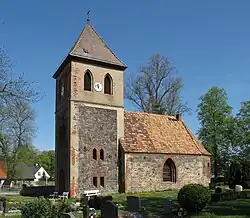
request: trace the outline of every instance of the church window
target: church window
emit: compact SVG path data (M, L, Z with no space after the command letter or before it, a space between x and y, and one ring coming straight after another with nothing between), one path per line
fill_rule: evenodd
M104 93L106 94L110 94L111 96L112 92L112 79L110 75L108 74L107 73L104 79Z
M93 177L93 184L96 188L97 186L97 177Z
M100 159L103 160L104 160L104 150L102 148L100 151Z
M164 162L163 171L163 181L174 182L176 182L176 168L174 163L172 159L167 159L165 163Z
M94 147L93 152L93 159L96 160L97 160L97 151Z
M93 90L91 89L92 83L92 76L90 71L88 70L87 70L84 75L84 90L89 91Z
M103 188L104 186L104 177L100 177L100 184Z

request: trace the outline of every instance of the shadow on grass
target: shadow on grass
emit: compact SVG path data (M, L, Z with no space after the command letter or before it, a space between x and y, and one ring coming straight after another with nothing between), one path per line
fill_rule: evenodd
M249 216L250 218L250 199L237 199L239 200L227 201L214 203L210 204L207 208L212 213L216 215L222 215L235 216L240 215Z

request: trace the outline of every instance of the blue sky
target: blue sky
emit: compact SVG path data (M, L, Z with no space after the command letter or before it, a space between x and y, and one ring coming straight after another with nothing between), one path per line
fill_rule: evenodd
M126 73L136 73L141 65L147 63L148 58L154 53L158 52L168 57L178 70L179 74L183 79L184 87L182 95L192 109L192 115L183 117L187 124L193 131L197 132L198 124L195 111L198 103L198 98L212 86L217 86L225 88L229 97L229 104L234 107L234 112L238 110L241 101L249 100L250 70L250 0L235 1L231 0L213 0L207 1L195 0L183 1L179 0L137 1L132 0L122 1L114 0L96 1L76 0L72 1L64 0L21 0L17 1L11 0L0 0L0 46L4 46L15 63L14 73L24 73L26 78L31 81L35 80L39 82L40 92L46 94L42 101L34 105L37 112L37 124L38 130L34 145L41 149L49 149L54 148L54 119L55 97L55 82L51 77L74 43L86 22L86 12L91 9L91 23L109 46L128 66ZM129 110L133 109L132 105L126 102L124 107Z

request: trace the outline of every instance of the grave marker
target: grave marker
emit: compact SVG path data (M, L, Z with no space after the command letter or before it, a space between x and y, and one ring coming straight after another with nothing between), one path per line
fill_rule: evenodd
M109 200L105 201L102 205L101 210L101 218L118 218L118 207L111 201L107 201Z

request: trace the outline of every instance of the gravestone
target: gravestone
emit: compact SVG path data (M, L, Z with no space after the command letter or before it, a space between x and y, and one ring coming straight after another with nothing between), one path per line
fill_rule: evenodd
M75 216L71 213L62 213L60 217L61 218L75 218Z
M243 189L244 188L240 185L235 185L235 191L237 192L241 192Z
M139 197L135 196L127 196L127 199L128 211L133 212L138 212L141 208L141 201Z
M3 211L3 203L4 202L0 201L0 211Z
M3 211L4 215L6 212L7 214L9 210L8 206L8 202L6 199L3 203Z
M172 201L167 199L165 199L164 202L164 214L168 214L172 213Z
M101 218L118 218L118 207L111 201L106 201L102 204L101 211Z
M89 218L89 206L87 205L83 205L83 218Z

